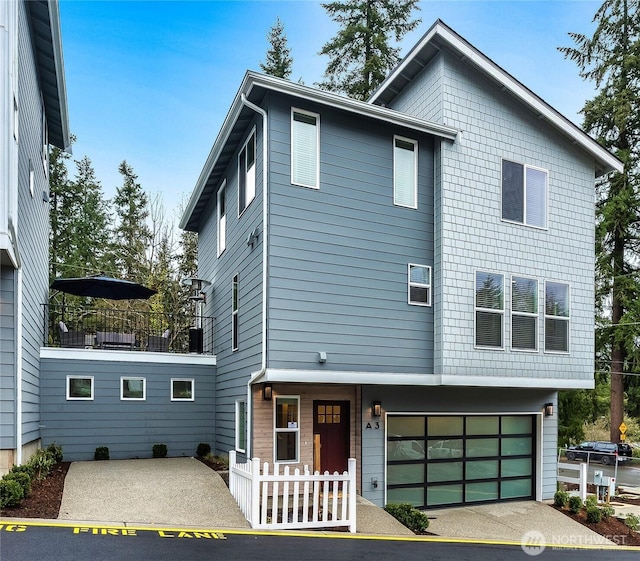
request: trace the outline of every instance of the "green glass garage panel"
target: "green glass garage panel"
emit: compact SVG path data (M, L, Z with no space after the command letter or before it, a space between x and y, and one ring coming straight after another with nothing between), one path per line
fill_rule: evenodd
M530 434L533 432L532 421L532 416L502 416L502 434Z
M503 437L501 440L501 456L530 455L532 454L532 437Z
M501 460L501 477L528 476L532 475L532 458L520 458L516 459Z
M447 462L445 463L429 463L427 466L427 481L430 483L437 482L458 481L463 479L463 462Z
M427 488L427 506L431 506L462 503L463 499L463 487L461 483L456 485L442 485L432 486Z
M444 416L442 417L428 417L427 422L427 431L429 436L461 436L463 433L463 417L453 416Z
M466 502L490 501L498 499L498 482L495 481L488 482L468 483L465 487L465 498Z
M530 477L525 479L507 480L501 481L501 498L505 499L523 497L532 497L532 480Z
M481 438L479 439L470 439L466 441L466 455L468 458L477 457L494 457L499 456L499 444L500 440L497 438Z
M415 437L424 437L425 431L425 426L424 417L410 416L389 416L387 419L387 426L388 436Z
M424 484L424 464L400 464L398 465L389 465L387 469L387 481L389 485L406 484Z
M466 435L497 435L499 432L499 416L481 416L479 417L467 417L466 422Z
M497 478L499 475L499 464L498 460L482 460L478 461L466 461L466 480L482 479Z
M424 506L424 487L411 487L407 488L389 488L387 491L387 503L407 503L413 506Z
M446 439L444 440L427 440L427 458L430 459L459 458L463 457L463 439Z
M424 441L410 440L403 440L401 441L388 441L387 446L387 457L388 461L403 461L424 460L425 455L424 448Z

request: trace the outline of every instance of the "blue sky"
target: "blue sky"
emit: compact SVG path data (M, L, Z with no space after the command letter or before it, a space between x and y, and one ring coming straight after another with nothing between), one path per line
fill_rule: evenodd
M132 165L147 193L161 194L168 218L177 221L179 205L187 201L246 70L258 70L268 47L266 35L278 16L283 22L294 61L292 79L312 86L321 79L328 59L317 54L338 29L318 2L308 0L290 1L143 1L60 0L61 23L71 131L78 139L73 148L74 159L89 156L108 198L121 182L117 167L124 158ZM594 26L591 19L602 2L589 0L539 1L535 0L503 1L450 0L420 2L422 24L400 44L404 55L438 17L571 120L580 124L579 110L594 91L591 85L583 82L574 63L565 59L556 47L572 45L567 32L592 33Z

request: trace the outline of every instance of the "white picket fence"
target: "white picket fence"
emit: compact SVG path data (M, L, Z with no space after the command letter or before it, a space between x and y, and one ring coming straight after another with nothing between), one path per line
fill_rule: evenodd
M236 463L236 451L229 451L229 484L230 490L245 516L253 528L270 529L289 529L346 527L354 534L356 530L356 460L351 457L348 461L348 470L343 473L310 473L307 465L302 472L297 467L292 474L289 466L285 466L281 474L277 463L272 470L266 461L261 468L260 459L255 458L244 464Z

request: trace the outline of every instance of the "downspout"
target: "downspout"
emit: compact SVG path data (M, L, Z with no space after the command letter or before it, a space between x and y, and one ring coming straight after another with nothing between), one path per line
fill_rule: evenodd
M247 385L247 408L246 412L247 420L246 457L251 459L252 437L252 386L255 381L265 374L267 362L267 316L267 261L268 257L267 246L268 220L268 187L269 183L268 162L268 116L265 110L249 101L243 92L240 99L244 105L262 116L263 126L263 223L262 237L263 255L262 280L262 335L261 370L251 375Z
M13 243L17 265L16 290L16 301L14 309L16 310L15 364L16 376L16 465L22 465L22 426L23 408L22 395L23 347L22 343L23 335L23 300L22 295L23 271L18 243L18 239L13 222L10 221L8 226L10 231Z

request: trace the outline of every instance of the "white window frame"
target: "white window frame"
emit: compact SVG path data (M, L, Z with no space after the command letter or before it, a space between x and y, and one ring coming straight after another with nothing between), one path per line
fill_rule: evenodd
M549 179L549 170L507 158L502 158L500 171L501 177L501 221L508 223L522 225L537 229L548 230ZM522 187L523 193L523 220L519 221L511 219L504 218L504 162L507 162L523 166L523 183ZM527 220L527 170L531 170L545 173L546 177L544 199L544 225L531 224Z
M394 135L393 140L393 201L395 206L407 208L418 209L418 204L417 196L418 190L418 144L417 140L404 137L398 135ZM412 204L407 204L399 202L397 194L397 173L399 165L397 161L397 150L402 150L404 149L395 145L398 141L414 145L413 156L413 199Z
M33 163L30 157L29 160L29 189L31 197L34 198L35 186L35 175Z
M49 154L48 131L48 127L46 117L44 102L45 101L41 100L42 114L42 160L45 178L48 179L49 171L48 169L49 165Z
M412 263L408 263L407 272L407 300L409 305L428 307L431 307L432 295L432 285L433 281L432 276L432 267L424 265ZM428 284L417 282L412 282L411 277L411 271L412 267L427 269L429 276L429 282ZM427 302L412 301L411 296L411 288L414 287L427 289L428 299L427 297Z
M232 310L231 319L232 351L234 352L239 349L239 281L239 275L235 274L232 278Z
M539 313L540 295L539 297L540 284L539 280L533 277L523 276L524 275L511 274L511 293L510 297L511 305L511 350L518 352L526 352L535 353L539 352ZM514 285L515 279L521 279L536 282L536 309L535 313L523 312L514 310L514 294L515 296ZM513 321L514 316L535 318L535 349L519 347L515 347L513 344L513 336L514 332Z
M300 408L300 395L279 395L273 397L273 427L274 431L273 448L273 455L274 463L281 464L295 464L300 462L300 417L301 413ZM277 420L277 401L285 399L295 399L297 402L297 413L296 428L277 428L276 424ZM294 460L277 460L277 435L280 433L296 433L296 456Z
M242 453L246 453L247 431L247 417L246 400L236 400L235 407L235 450ZM244 440L244 446L242 446L242 440Z
M74 375L66 375L66 400L93 401L95 396L95 391L94 376ZM88 397L76 397L70 395L70 380L73 379L90 380L91 384L91 395Z
M227 215L228 216L226 187L227 183L225 178L217 192L217 256L219 257L225 251L226 247ZM224 198L224 214L221 214L221 194Z
M170 400L173 402L191 402L195 401L195 380L192 378L171 378L170 383ZM191 397L186 398L184 397L174 397L174 382L191 382Z
M16 143L20 142L19 141L19 108L17 99L14 93L13 98L13 136Z
M147 397L146 388L146 378L139 376L120 376L120 401L146 401L146 395ZM124 397L124 382L132 380L142 380L142 398Z
M544 337L544 353L564 355L570 354L571 344L571 313L572 309L571 298L571 286L569 282L563 281L552 280L545 280L544 287ZM558 316L550 314L547 314L547 283L551 283L565 285L567 289L568 316ZM547 350L546 331L546 319L550 319L567 322L567 350Z
M502 351L505 349L505 306L506 302L505 282L506 278L503 273L482 269L475 269L473 277L473 298L474 310L473 314L474 328L474 346L476 349ZM476 292L477 288L477 273L482 273L501 276L502 278L502 309L486 308L477 306ZM497 346L477 345L477 312L482 312L487 313L498 314L502 316L501 323L502 323L501 338L501 346Z
M255 198L257 190L257 138L256 127L254 126L245 141L242 148L238 154L238 217L240 217L250 205ZM254 158L252 166L247 167L246 149L252 137L253 138L254 152ZM241 206L241 193L244 189L244 206ZM243 170L242 161L242 154L245 153L245 164ZM244 187L241 187L241 177L244 177Z
M314 189L319 189L320 185L320 114L293 107L291 109L290 127L291 147L291 184L294 185ZM296 140L296 136L294 128L294 117L295 113L315 118L316 139L315 154L310 154L306 156L310 158L315 158L315 177L313 183L306 183L302 181L296 181L296 176L297 172L296 165L296 153L300 149Z

